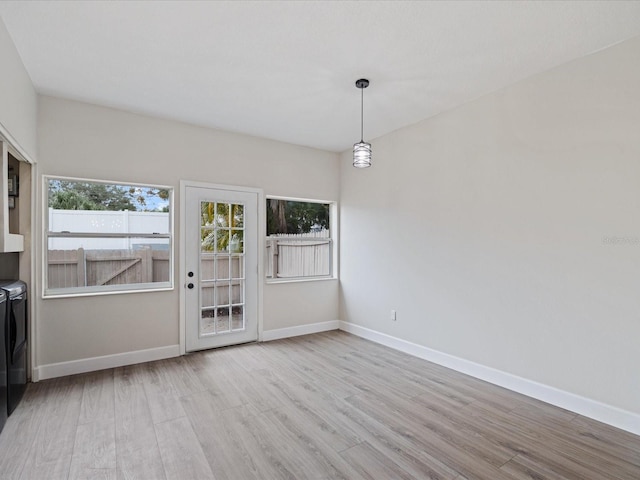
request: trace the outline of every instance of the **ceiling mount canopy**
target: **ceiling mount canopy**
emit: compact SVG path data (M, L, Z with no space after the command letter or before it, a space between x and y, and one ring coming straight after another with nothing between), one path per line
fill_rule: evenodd
M358 79L355 83L356 87L361 90L361 141L353 145L353 166L357 168L366 168L371 166L372 153L371 144L364 142L363 137L363 90L368 87L370 82L366 79Z

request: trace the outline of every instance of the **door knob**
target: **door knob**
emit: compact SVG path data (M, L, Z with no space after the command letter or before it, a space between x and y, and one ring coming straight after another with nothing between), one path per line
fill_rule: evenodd
M190 289L193 289L194 288L194 284L192 283L190 283L186 286Z
M188 277L193 277L194 275L195 274L191 271L189 272L188 273Z

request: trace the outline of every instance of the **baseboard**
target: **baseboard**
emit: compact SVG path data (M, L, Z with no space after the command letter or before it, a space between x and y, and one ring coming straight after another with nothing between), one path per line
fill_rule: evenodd
M341 321L334 320L298 326L263 331L262 337L262 341L269 341L279 339L304 335L339 329Z
M348 322L340 321L340 329L358 336L403 352L432 362L488 382L565 409L635 434L640 436L640 415L606 404L511 374L404 340L357 325Z
M180 349L178 344L168 346L109 355L64 362L42 365L34 369L33 382L41 380L94 371L152 361L180 356Z

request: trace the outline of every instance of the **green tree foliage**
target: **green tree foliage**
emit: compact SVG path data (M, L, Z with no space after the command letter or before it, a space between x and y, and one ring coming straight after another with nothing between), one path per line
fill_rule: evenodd
M244 224L244 209L243 205L237 204L206 202L201 202L201 247L203 251L210 251L225 252L230 251L237 253L243 251L244 231L242 228Z
M158 208L162 211L168 211L168 206L165 205L170 195L168 190L128 185L119 185L91 182L56 180L50 180L48 187L48 206L55 209L72 210L145 211L149 210L148 203L164 204Z
M61 190L52 193L49 197L49 207L61 210L105 210L104 206L95 203L85 196L75 191L68 191Z
M320 228L329 229L330 205L321 203L292 201L277 199L267 199L267 235L287 233L292 234L303 234L311 232L313 228Z

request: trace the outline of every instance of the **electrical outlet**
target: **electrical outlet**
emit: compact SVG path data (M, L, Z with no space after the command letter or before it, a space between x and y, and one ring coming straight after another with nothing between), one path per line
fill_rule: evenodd
M397 320L396 311L397 310L391 310L390 318L392 321L396 321Z

